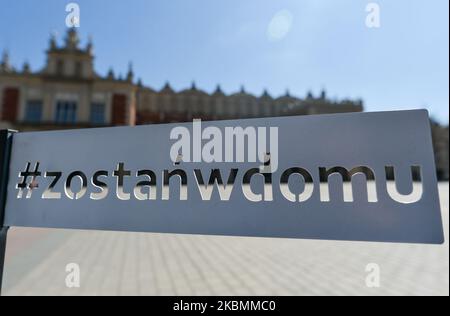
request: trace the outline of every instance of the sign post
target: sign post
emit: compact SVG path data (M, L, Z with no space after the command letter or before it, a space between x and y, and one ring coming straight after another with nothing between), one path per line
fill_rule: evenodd
M1 294L2 288L3 274L5 257L6 245L7 235L8 227L2 227L0 231L0 296Z
M9 161L11 145L13 131L9 130L1 130L0 133L0 294L1 296L2 286L4 265L6 248L7 234L9 227L4 225L5 209L8 178L9 168Z

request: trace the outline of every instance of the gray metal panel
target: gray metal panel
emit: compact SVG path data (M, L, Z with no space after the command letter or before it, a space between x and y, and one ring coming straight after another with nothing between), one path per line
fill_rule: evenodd
M169 133L175 124L43 132L21 133L14 135L8 189L5 224L9 226L21 226L151 232L297 238L341 240L426 243L443 243L443 233L428 114L424 110L271 118L230 121L203 122L203 127L211 126L279 126L279 169L273 176L273 202L250 202L244 196L240 185L244 171L259 166L259 163L182 163L180 167L188 173L188 200L161 200L162 169L176 169L169 157L170 146ZM62 171L65 177L72 171L81 169L89 178L96 170L108 170L110 175L106 181L110 190L108 196L100 201L89 200L88 194L78 200L70 200L64 194L62 180L56 185L55 190L63 193L60 200L43 200L40 196L52 179L39 177L39 187L34 190L30 199L17 198L18 176L28 162L38 162L42 171ZM375 173L378 196L378 203L368 203L361 176L354 176L355 202L344 202L337 188L339 183L334 176L330 180L331 202L320 202L318 168L338 166L349 168L362 165L370 166ZM153 201L118 200L115 194L116 179L110 176L118 162L123 162L128 170L151 169L158 175L158 199ZM194 168L201 169L206 180L212 168L220 168L225 181L231 168L240 169L230 201L220 201L216 188L211 201L202 201L194 177ZM307 169L315 180L313 196L305 202L290 202L285 199L279 189L279 176L285 169L298 166ZM399 191L409 193L411 186L410 165L418 165L422 168L423 198L416 203L404 204L395 201L387 195L384 166L396 167ZM133 177L125 181L124 190L132 193L137 180ZM303 189L301 184L293 184L292 191ZM88 193L95 190L89 182ZM261 190L255 181L254 190ZM188 123L182 125L191 128L192 124Z

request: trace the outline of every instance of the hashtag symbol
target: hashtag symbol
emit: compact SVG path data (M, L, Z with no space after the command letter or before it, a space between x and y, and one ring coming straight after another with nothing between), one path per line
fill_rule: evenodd
M27 199L31 198L32 191L33 189L38 187L37 177L41 176L41 172L39 170L39 162L36 163L34 167L34 171L30 171L31 163L29 162L28 161L25 171L20 172L19 177L19 182L16 187L19 191L17 197L18 199L22 198L23 194L23 193L26 189L27 192L26 197ZM29 178L31 178L31 182L28 182Z

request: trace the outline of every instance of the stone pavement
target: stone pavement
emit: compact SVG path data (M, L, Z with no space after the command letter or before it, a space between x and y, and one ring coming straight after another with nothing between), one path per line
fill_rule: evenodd
M3 295L449 295L449 247L448 241L442 246L426 245L393 244L254 238L222 237L62 230L12 228L9 234ZM65 270L68 263L77 263L81 270L81 288L67 288L65 281L67 274ZM367 276L366 267L370 263L379 264L381 271L381 288L367 288L365 281ZM448 240L449 208L449 183L441 183L440 189L446 240Z

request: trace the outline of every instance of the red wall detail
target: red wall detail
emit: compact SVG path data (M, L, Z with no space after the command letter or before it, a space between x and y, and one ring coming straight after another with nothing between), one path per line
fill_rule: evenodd
M1 115L2 120L13 122L15 122L17 119L19 103L19 89L15 88L5 88L3 92L2 108Z
M112 104L112 116L111 114L112 121L112 125L127 125L127 99L126 95L122 94L115 94L113 95Z

